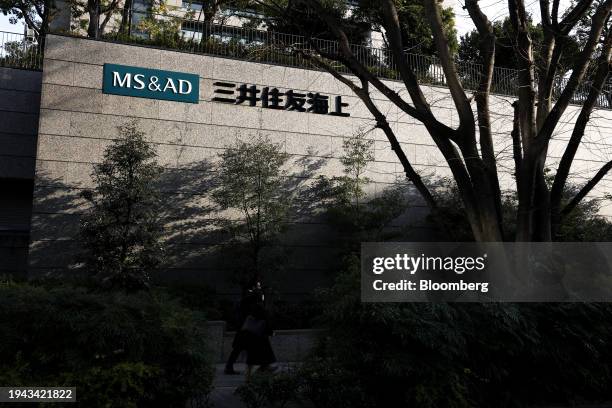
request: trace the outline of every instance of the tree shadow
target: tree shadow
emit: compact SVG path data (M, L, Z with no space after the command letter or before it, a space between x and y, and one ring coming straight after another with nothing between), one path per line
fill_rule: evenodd
M152 274L154 281L164 285L179 284L208 286L219 294L235 296L240 290L232 276L245 254L235 245L233 237L222 221L223 214L210 199L210 194L218 184L214 159L206 159L179 166L177 156L177 166L163 170L156 187L161 192L162 202L160 213L164 228L163 241L166 247L163 266ZM34 191L31 235L29 249L28 277L35 279L54 279L77 278L87 273L79 255L82 251L79 240L79 230L80 216L90 207L80 195L89 185L69 180L70 176L59 170L38 170ZM314 218L319 204L307 186L314 173L324 165L325 159L320 158L300 157L294 160L301 170L285 179L284 187L294 199L292 203L292 220L288 224L286 235L296 235L292 230L307 218ZM285 246L285 238L281 237L276 244L283 247L285 257L291 257L292 245ZM278 252L273 248L267 248L267 256L278 256ZM93 164L80 172L93 172ZM80 175L80 179L89 179L84 175Z

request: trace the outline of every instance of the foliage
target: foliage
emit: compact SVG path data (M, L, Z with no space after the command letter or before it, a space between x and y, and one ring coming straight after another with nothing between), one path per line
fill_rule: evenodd
M595 198L582 200L578 205L564 220L554 240L568 242L605 242L612 241L612 222L598 213L603 203L612 199L609 195L602 199ZM456 184L451 179L443 178L432 184L436 185L435 192L439 202L438 209L429 215L430 220L435 222L437 226L449 226L438 232L448 241L474 241L473 237ZM504 239L510 241L514 240L516 227L516 222L512 215L516 213L517 204L516 195L512 193L503 194L502 209L505 222L503 226L504 232ZM569 183L564 193L563 204L576 194L578 187Z
M12 41L4 43L4 55L0 56L0 66L16 67L30 69L40 69L42 62L42 55L40 51L40 45L28 40L24 41Z
M606 304L426 304L422 303L380 304L362 303L360 298L359 259L355 258L331 289L324 292L326 334L314 360L318 369L304 372L305 381L314 381L318 384L334 383L334 387L315 387L331 399L345 386L348 395L365 395L372 399L351 403L352 407L390 406L447 407L522 407L542 404L608 400L612 396L608 384L612 378L608 368L612 360L612 354L607 346L612 339L612 331L606 323L612 316L612 308Z
M289 157L283 150L281 145L273 143L268 138L259 137L250 142L238 141L220 154L219 177L218 186L211 197L222 210L232 209L238 211L241 216L240 222L227 221L225 225L239 241L248 242L251 262L250 268L252 273L257 274L261 266L261 251L265 245L270 245L285 227L291 200L290 192L286 185L287 180L286 172L283 168Z
M376 197L368 199L366 189L372 181L365 175L369 166L374 159L374 143L365 132L359 132L343 141L343 153L339 160L343 166L343 176L329 178L325 177L319 177L317 186L321 198L326 208L328 220L344 234L343 241L348 242L350 246L367 239L382 239L385 227L406 209L406 202L400 185L393 186L384 190Z
M97 39L102 37L109 22L113 21L116 16L121 12L123 7L119 5L119 0L67 0L66 2L70 7L71 17L71 21L77 24L71 24L70 30L86 30L88 37ZM129 5L129 1L124 4Z
M163 253L160 237L162 228L160 220L160 199L155 184L162 169L155 162L156 153L152 146L145 140L145 136L137 127L135 123L128 123L119 127L120 138L112 143L105 151L103 162L95 166L92 175L95 185L94 189L83 191L83 197L92 205L81 220L81 240L85 251L84 257L87 268L105 285L131 290L146 287L149 281L149 274L160 265Z
M28 28L33 30L42 43L48 30L49 23L56 11L55 0L0 0L0 13L5 16L8 16L10 24L17 24L20 20L24 21Z
M602 198L583 199L578 205L563 221L556 236L556 240L568 242L608 242L612 241L612 222L607 218L598 214L603 203L612 201L612 196L607 194ZM566 190L563 201L566 202L577 193L578 189L575 185L570 185Z
M319 17L310 11L306 4L293 3L288 0L260 0L256 8L257 12L269 30L289 34L305 36L312 36L321 39L333 39L333 35ZM329 0L322 2L326 9L334 19L341 20L347 25L348 37L352 43L361 44L367 40L370 24L359 19L354 18L354 14L349 12L349 6L345 0Z
M120 292L91 293L79 288L59 287L47 289L23 284L9 284L0 285L0 339L0 383L24 386L44 385L55 386L76 386L78 390L78 406L87 407L101 406L116 407L184 407L187 400L197 393L210 391L213 374L204 345L203 317L181 307L174 301L164 298L154 298L145 293L127 294Z
M513 28L509 16L504 19L495 21L492 24L496 38L495 61L495 66L500 67L514 69L520 69L518 57L513 51L513 42L516 35ZM461 36L458 52L458 59L462 62L468 62L478 64L482 63L480 47L481 37L477 30L473 30ZM574 61L580 49L579 43L576 37L571 36L566 38L562 57L560 61L560 70L562 74L566 72L574 67ZM543 29L540 24L533 24L530 19L530 33L534 46L536 69L543 64L542 50L544 39Z
M436 54L431 28L428 24L426 19L423 5L421 0L397 0L396 5L402 31L402 40L409 52L430 55ZM383 18L380 3L376 0L361 0L355 12L355 16L363 21L380 29L381 23ZM441 13L442 21L446 36L449 40L449 47L452 53L457 52L457 33L455 27L455 17L452 7L441 7Z
M282 408L286 407L288 403L296 398L300 379L296 376L288 373L273 374L269 373L256 373L246 383L238 387L235 392L243 402L247 408L260 408L269 407Z
M371 405L370 398L359 385L358 380L354 373L346 369L341 362L336 361L334 358L326 355L325 357L313 356L302 365L297 373L301 381L300 394L299 398L303 401L310 401L314 406L322 408L343 408L362 407Z
M340 365L328 359L313 357L291 371L278 374L260 373L255 373L248 382L236 389L236 393L240 398L247 408L281 408L289 405L294 406L313 406L319 408L348 408L369 406L370 399L359 386L356 377Z
M203 313L210 320L227 320L221 313L222 308L219 297L214 288L206 284L202 284L190 282L177 281L165 283L164 285L156 284L153 291L158 296L168 296L178 301L183 306L191 310Z
M162 44L170 48L180 48L185 41L182 31L182 26L183 20L188 20L193 19L195 15L195 11L190 9L186 11L184 16L178 18L175 12L163 1L154 4L150 11L145 17L140 20L136 28L139 32L145 34L151 42Z

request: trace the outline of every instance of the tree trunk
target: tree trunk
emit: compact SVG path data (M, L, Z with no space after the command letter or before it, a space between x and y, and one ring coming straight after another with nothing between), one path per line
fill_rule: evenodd
M129 27L131 19L132 8L133 0L125 0L125 2L124 6L122 10L122 15L121 22L119 30L119 34L128 34L129 32Z
M88 9L89 17L89 21L87 33L88 37L90 38L99 39L100 12L100 6L99 1L90 1Z

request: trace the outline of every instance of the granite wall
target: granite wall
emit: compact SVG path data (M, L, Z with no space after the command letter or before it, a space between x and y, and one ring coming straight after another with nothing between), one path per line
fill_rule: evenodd
M169 247L168 268L162 274L164 278L210 282L223 294L236 291L228 277L228 266L218 257L212 256L226 238L217 233L216 220L236 216L230 212L219 213L211 210L206 195L215 184L215 164L224 148L237 139L247 140L262 135L281 144L290 157L291 187L302 204L282 240L288 258L288 268L282 275L273 277L283 293L306 293L326 279L326 271L335 260L336 236L317 210L317 201L308 194L317 175L341 175L342 139L364 130L375 142L375 160L366 173L373 180L367 191L372 197L402 178L402 170L383 133L376 129L368 112L348 88L325 73L237 60L59 36L49 36L45 51L31 244L30 271L33 275L73 269L79 214L86 208L78 193L91 184L92 164L100 161L104 150L117 136L117 126L135 118L158 150L160 163L165 167L163 191L172 204L164 214ZM193 104L102 94L102 65L109 63L193 73L200 76L200 102ZM320 92L332 96L341 95L351 117L341 117L220 103L212 100L215 81L253 84L259 87L270 86L304 92ZM433 178L449 175L449 170L423 127L373 91L373 96L396 130L409 158L424 175ZM579 151L573 171L574 179L579 183L599 169L612 153L612 111L595 112L583 149ZM512 186L511 109L508 97L493 97L493 123L503 185L508 188ZM426 239L430 231L424 221L426 209L408 186L409 210L394 225L409 224L408 233L413 239ZM451 126L458 125L447 88L423 87L437 116ZM565 115L551 148L550 166L557 162L577 112L577 107L571 107ZM601 183L596 195L609 191L611 179ZM387 82L405 96L400 82ZM603 212L612 215L612 208L606 207Z

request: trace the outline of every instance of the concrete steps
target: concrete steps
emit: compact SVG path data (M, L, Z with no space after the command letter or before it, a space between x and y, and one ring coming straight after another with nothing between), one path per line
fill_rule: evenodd
M216 364L215 369L215 378L213 384L214 388L211 394L211 400L214 408L243 408L244 404L240 400L234 393L236 389L246 381L245 373L247 368L246 364L241 363L237 363L234 368L241 373L238 375L228 375L224 373L225 364ZM284 372L289 371L296 367L299 363L284 362L275 364L278 368L277 372Z

